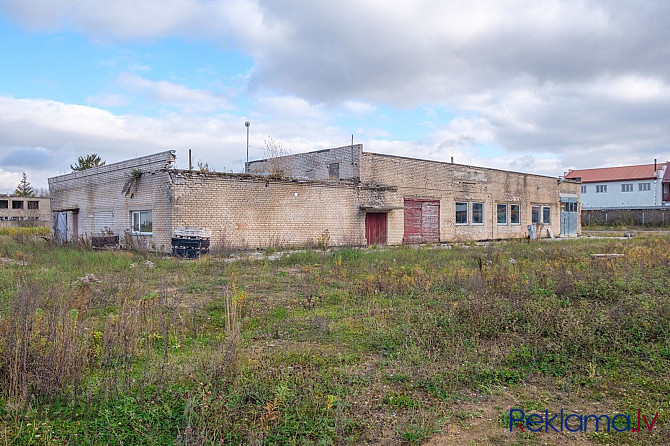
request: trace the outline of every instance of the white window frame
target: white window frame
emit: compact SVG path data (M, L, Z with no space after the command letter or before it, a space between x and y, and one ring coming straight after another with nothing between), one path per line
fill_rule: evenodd
M607 185L596 185L596 193L607 193Z
M533 224L537 224L541 223L542 215L542 211L541 206L537 205L532 205L531 208L531 223ZM535 209L537 209L537 220L533 219Z
M153 235L153 219L152 210L142 210L140 211L131 211L131 234L136 235ZM140 231L141 214L150 214L151 216L152 228L152 232ZM138 224L137 226L138 230L135 230L136 215L138 220Z
M587 187L586 185L582 185L581 188L581 192L582 194L586 194L587 192Z
M624 193L633 192L633 183L625 183L621 184L621 192Z
M484 209L485 209L484 204L483 202L473 202L472 205L472 225L480 226L484 225L485 214ZM481 222L475 222L474 219L474 214L475 216L474 209L474 205L480 205L481 207Z
M541 215L542 223L545 224L551 224L551 218L552 220L551 211L551 206L542 206L541 209ZM548 209L549 213L549 221L545 221L545 209Z
M519 204L510 204L508 209L509 213L509 219L510 225L520 225L521 223L521 205ZM513 222L512 219L512 207L516 207L517 208L518 222Z
M504 226L508 225L509 221L509 205L505 203L496 203L496 221L497 225ZM505 208L505 222L499 222L498 216L499 214L499 206L504 206Z
M469 219L469 203L467 202L455 202L455 216L456 225L461 226L468 225ZM457 210L456 207L459 205L465 205L466 221L464 222L458 222L456 219L457 214Z
M647 182L645 183L638 183L638 191L650 191L651 189L651 183Z

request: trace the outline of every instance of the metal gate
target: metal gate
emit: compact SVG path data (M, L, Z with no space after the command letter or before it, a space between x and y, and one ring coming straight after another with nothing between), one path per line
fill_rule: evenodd
M54 215L56 216L55 235L55 239L60 243L67 243L67 212L58 212Z
M366 239L368 245L384 245L387 241L387 213L366 213L365 221Z
M578 223L579 216L577 198L575 197L561 197L561 235L570 236L577 235Z

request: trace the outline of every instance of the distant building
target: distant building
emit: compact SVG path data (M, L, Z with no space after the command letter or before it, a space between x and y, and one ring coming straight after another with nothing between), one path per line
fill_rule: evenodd
M21 226L36 226L49 227L51 218L50 207L50 199L42 197L20 197L12 195L6 195L0 194L0 227Z
M637 209L670 206L670 162L639 165L589 169L571 170L564 178L569 179L581 179L581 197L582 209Z

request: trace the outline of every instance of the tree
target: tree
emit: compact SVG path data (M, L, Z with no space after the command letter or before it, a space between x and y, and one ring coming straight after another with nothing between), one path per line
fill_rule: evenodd
M95 167L104 166L106 162L101 159L99 155L94 153L83 156L78 157L76 164L70 166L73 171L81 171Z
M21 197L35 197L34 189L30 183L28 182L26 173L23 171L22 179L15 190L14 195Z
M285 158L293 153L290 149L283 147L282 143L276 140L269 135L268 138L264 140L265 145L264 154L268 164L269 175L275 177L284 177L290 175L290 161Z

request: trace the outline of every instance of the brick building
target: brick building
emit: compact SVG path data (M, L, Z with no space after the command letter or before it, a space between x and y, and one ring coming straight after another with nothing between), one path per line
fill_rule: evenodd
M34 226L49 227L51 219L50 206L50 202L49 198L39 197L22 197L0 194L0 227L21 226Z
M104 233L118 234L128 243L140 240L160 250L169 250L173 234L180 227L200 228L211 235L212 246L244 248L263 248L269 246L301 246L319 242L338 245L424 243L528 237L528 225L535 224L539 237L554 234L576 235L580 230L578 215L580 182L557 178L363 152L362 145L348 146L248 163L244 174L177 170L173 168L174 152L164 152L48 179L52 200L54 232L63 240Z

